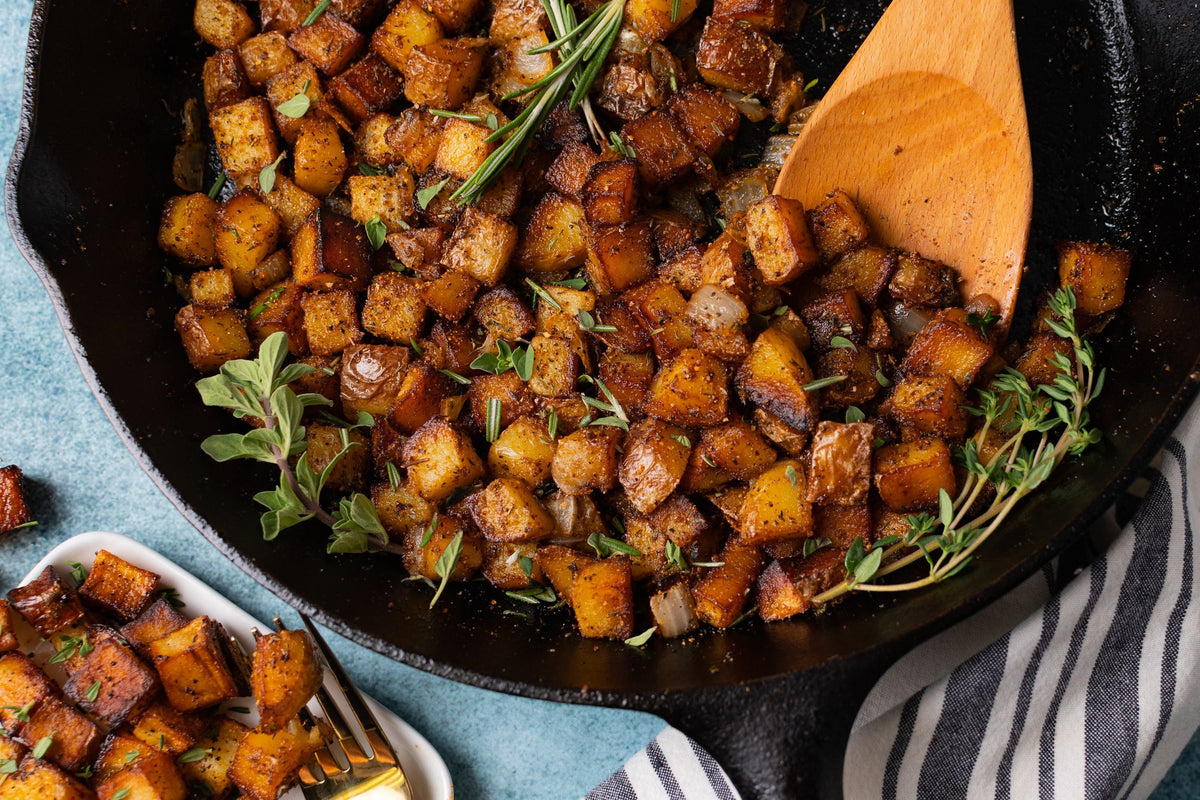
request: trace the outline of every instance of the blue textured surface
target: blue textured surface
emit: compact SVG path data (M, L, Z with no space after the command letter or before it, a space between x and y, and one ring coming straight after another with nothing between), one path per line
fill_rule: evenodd
M220 555L178 513L134 463L90 393L72 357L47 295L6 234L0 237L0 464L19 463L31 484L30 501L40 526L0 539L0 587L12 587L53 544L87 530L114 530L148 544L213 586L259 619L279 612L278 601ZM357 683L420 730L442 753L454 778L458 800L560 800L582 796L657 734L663 722L641 713L577 707L515 698L456 684L392 662L331 634L331 643ZM16 133L30 0L0 0L0 154L10 153ZM1196 737L1155 794L1155 800L1184 800L1200 793L1200 736Z

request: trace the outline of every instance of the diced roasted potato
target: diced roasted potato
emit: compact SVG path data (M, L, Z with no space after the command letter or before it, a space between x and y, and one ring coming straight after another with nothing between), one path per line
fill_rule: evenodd
M961 298L958 287L959 277L953 269L941 263L907 252L901 252L898 257L896 269L888 285L888 292L896 299L915 306L930 307L943 307L959 303Z
M352 290L340 290L307 294L302 300L309 350L315 355L334 355L342 352L347 348L362 341L364 332L360 329L357 307L357 298Z
M491 446L488 457L488 467L492 475L498 478L513 478L522 480L529 486L535 487L551 477L551 466L557 445L557 439L551 439L545 419L530 415L525 415L503 430Z
M199 717L182 713L163 702L156 702L137 718L132 730L133 736L154 749L160 749L177 757L194 746L200 738L204 728L204 720Z
M819 281L824 288L834 290L852 288L863 303L871 306L875 305L888 283L897 266L898 258L894 251L872 245L864 245L844 255L834 263L829 272L822 276Z
M391 535L397 537L403 536L412 526L425 525L432 519L435 512L435 506L414 493L406 485L401 484L393 488L387 483L377 483L372 488L372 501L386 530Z
M602 296L612 295L647 281L653 277L653 236L648 220L642 219L627 224L590 230L588 241L587 271L592 286Z
M352 26L335 13L327 13L319 16L312 24L304 25L292 32L288 39L288 45L304 60L312 63L328 76L344 72L366 44L365 38Z
M868 422L844 423L821 421L813 434L810 467L808 476L807 495L809 502L820 505L859 505L865 502L870 489L874 431L874 426Z
M202 192L188 195L173 197L166 202L158 231L158 244L160 248L176 258L194 266L211 266L216 264L215 231L218 204Z
M253 97L215 110L209 116L209 123L215 138L217 150L225 171L232 176L237 177L256 175L261 169L273 163L279 155L279 146L271 109L262 97Z
M414 526L406 532L404 540L405 551L403 556L406 569L413 575L421 575L432 581L440 580L436 567L439 560L455 538L461 536L461 551L449 579L455 581L465 581L471 579L482 565L484 541L469 523L449 514L439 514L430 524ZM430 537L425 541L426 532Z
M832 348L834 337L841 337L855 344L864 342L867 321L856 293L851 289L826 291L805 303L799 312L814 347L822 351Z
M14 617L7 601L0 599L0 654L14 650L18 648L19 644L14 631Z
M724 471L737 480L752 480L775 461L777 456L767 439L751 425L741 420L735 420L722 425L705 429L701 434L698 449L717 468Z
M30 522L31 518L30 511L25 496L22 470L17 465L8 465L0 469L0 533L16 530Z
M235 296L233 276L230 270L222 268L196 271L189 278L189 290L193 303L198 306L208 308L224 308L230 306L234 302Z
M338 187L349 164L340 136L338 126L332 119L314 116L304 119L293 147L294 163L294 182L302 189L317 197L325 197Z
M372 35L371 48L397 71L404 72L414 47L433 43L444 37L444 31L436 16L425 10L414 0L400 0Z
M342 410L347 419L357 420L358 414L364 412L376 417L387 416L403 383L408 368L410 353L409 348L384 345L353 345L343 352L340 371L340 385Z
M494 587L505 590L523 589L534 583L544 583L545 576L534 560L537 547L535 543L501 543L485 541L483 547L484 553L482 571L483 575Z
M686 349L668 364L660 368L653 381L650 394L643 407L645 413L671 423L686 427L706 427L724 422L728 416L728 379L723 365L716 359L698 350Z
M460 31L468 27L483 4L481 0L420 0L422 7L433 13L447 30L454 31Z
M619 430L609 426L587 426L559 439L551 467L552 477L561 491L567 494L586 494L593 490L608 491L617 486L617 446L623 436Z
M749 357L740 366L735 381L739 392L745 402L752 403L767 411L798 432L807 432L816 425L818 411L817 398L804 387L813 380L813 374L794 338L780 328L771 327L761 333L753 343Z
M235 675L226 658L222 643L223 631L211 618L201 616L194 619L184 627L147 645L168 700L178 711L191 711L206 708L241 695Z
M899 382L882 410L886 416L905 428L911 428L918 434L950 439L961 439L967 431L967 414L962 408L968 404L965 394L951 377L943 375L925 377L914 375L905 378Z
M457 489L466 487L485 476L484 465L467 435L442 418L436 416L420 427L406 443L403 452L410 485L417 494L429 501L439 502L447 498Z
M632 426L624 446L624 452L619 471L619 479L633 505L644 514L650 514L675 490L686 468L691 447L687 432L683 429L654 418L648 418Z
M848 548L857 538L861 538L866 542L872 542L876 537L874 533L873 516L868 506L816 506L814 511L815 535L817 539L829 539L834 547Z
M233 0L197 0L194 7L193 23L196 31L206 42L219 49L236 47L256 32L255 23L242 4Z
M892 444L876 450L874 459L875 485L881 499L891 510L899 512L935 509L938 505L940 491L944 490L953 498L956 488L956 479L950 449L942 439L928 439L919 441Z
M83 601L128 622L141 614L150 603L158 587L160 578L157 574L135 566L106 550L100 549L97 553L86 579L79 589L79 595Z
M605 638L626 639L633 635L632 573L628 556L619 555L603 559L578 558L575 563L576 570L570 586L570 602L583 638Z
M546 170L545 180L555 190L561 194L578 200L591 168L600 163L607 160L605 156L596 152L587 141L574 141L566 144Z
M407 168L399 167L394 174L369 175L351 175L347 180L351 202L351 218L364 226L376 217L382 222L389 234L402 233L408 229L414 212L413 194L415 185L411 172Z
M813 515L811 501L806 492L806 470L799 460L786 460L778 462L765 470L751 483L738 516L740 523L738 539L741 543L759 545L782 540L807 538L813 532Z
M954 379L962 389L967 389L994 354L994 345L982 336L976 328L969 324L966 313L963 309L953 308L939 311L929 323L918 333L904 359L901 369L907 374L924 376L945 375Z
M625 14L628 22L646 42L657 42L667 38L670 34L684 25L695 11L698 5L696 0L677 0L677 4L673 4L671 0L631 0L626 5Z
M424 329L427 307L421 295L421 288L418 281L394 272L385 272L377 275L372 279L362 311L362 325L366 331L380 338L397 344L406 345L420 337Z
M785 58L782 48L768 37L751 27L732 20L712 16L707 19L696 50L696 66L701 78L709 84L719 89L730 89L744 94L766 96L781 68L780 62Z
M449 269L462 271L485 285L494 286L502 279L517 246L517 228L499 217L468 206L464 211L462 219L448 243L443 258Z
M1079 312L1091 316L1096 316L1120 307L1124 303L1126 283L1130 274L1131 256L1129 252L1109 245L1084 242L1066 242L1058 246L1060 284L1073 290Z
M467 398L470 409L470 419L479 431L487 430L488 402L495 399L499 404L500 428L508 427L520 417L534 411L533 398L526 385L513 370L498 375L478 375L472 379L472 384L467 393Z
M48 737L50 741L49 748L43 756L65 770L75 772L90 764L99 749L101 736L97 727L81 713L54 696L42 698L28 715L28 720L21 726L18 737L21 742L31 748Z
M614 396L633 421L641 417L640 406L652 383L655 371L653 359L649 353L637 353L631 354L609 351L605 355L598 368L598 377ZM633 321L631 324L641 325Z
M257 728L247 733L240 741L229 767L229 777L241 792L254 800L275 800L281 789L288 784L298 769L309 760L322 744L321 736L316 729L306 731L294 717L283 727Z
M12 608L43 637L49 637L57 631L84 619L85 613L74 588L62 578L52 566L47 566L34 580L22 586L10 590L6 596Z
M334 425L312 423L306 426L305 435L307 460L314 471L319 474L345 450L330 471L326 483L328 487L341 491L358 491L367 488L370 476L371 456L367 436L359 430L346 430Z
M627 123L622 128L621 137L635 151L641 176L650 186L661 186L688 173L694 168L697 155L690 142L688 137L674 117L664 109L659 109Z
M253 658L251 685L260 716L260 724L265 728L282 727L303 708L321 684L323 668L310 635L304 631L283 630L269 633L258 638Z
M148 646L151 642L163 637L187 625L187 619L181 614L164 598L160 598L149 605L139 617L120 628L119 633L135 650L143 659L150 660Z
M317 291L348 289L359 291L367 288L371 276L369 243L362 229L350 219L321 208L310 216L292 238L291 247L294 280L301 288Z
M403 71L406 79L404 88L407 99L416 105L447 110L458 110L474 93L482 76L488 40L475 38L443 39L425 44L414 45L409 52Z
M765 564L765 558L759 548L730 541L723 549L717 559L723 565L708 570L692 590L697 615L703 621L715 627L726 628L738 619L746 609L750 594Z
M64 693L82 709L108 725L115 726L124 721L134 719L152 703L161 686L155 674L135 653L131 648L116 636L97 626L89 626L88 638L94 646L63 687ZM98 682L100 686L93 699L91 689Z
M790 5L784 0L714 0L713 16L741 22L766 32L776 31L783 27Z
M250 85L256 88L263 88L273 76L293 66L297 60L295 54L287 45L286 37L277 32L267 32L250 38L242 42L238 48L238 54Z
M838 548L824 548L805 558L791 558L772 562L758 579L758 606L760 616L767 621L782 620L809 610L815 596L839 583L845 576L845 550Z
M1071 341L1051 332L1045 331L1033 335L1026 344L1025 350L1014 365L1015 369L1024 375L1031 386L1035 387L1042 384L1053 385L1055 378L1063 372L1052 360L1060 356L1074 365L1075 361L1074 348ZM958 404L966 405L965 394Z
M320 206L320 200L300 188L285 175L277 174L274 187L271 192L263 195L264 200L272 207L279 216L289 237L294 237L307 220Z
M167 758L142 758L122 769L96 787L99 800L114 800L119 797L131 800L184 800L188 794L188 789L176 764Z
M218 716L208 731L199 740L198 745L209 751L201 759L181 765L182 772L189 784L195 785L202 784L212 792L212 797L221 800L229 795L234 789L230 769L240 742L250 732L247 727L225 716Z
M442 402L452 394L453 386L449 378L442 373L426 358L411 364L404 375L389 414L389 420L393 426L406 433L414 433L440 412Z
M25 721L22 717L27 716L28 712L20 713L26 707L32 708L45 699L57 696L59 688L27 656L19 652L8 652L0 656L0 726L9 731L17 732Z
M529 272L558 272L583 265L587 251L585 215L582 206L578 203L555 193L547 193L536 206L520 238L517 248L516 259L518 266Z
M823 259L829 263L865 243L870 233L869 227L853 200L842 190L838 189L828 195L827 199L810 212L810 220L815 241Z
M218 108L244 100L249 96L251 89L247 78L243 70L237 53L233 50L221 50L209 57L205 62L202 73L202 77L206 109L210 112Z
M489 156L496 147L496 143L487 141L492 131L485 126L457 118L451 118L447 122L439 142L433 166L440 171L462 180L470 178Z
M500 542L532 542L547 538L555 534L555 524L553 519L524 481L513 478L500 478L491 482L485 489L467 498L467 505L476 524L485 538Z
M0 783L0 800L75 800L94 800L97 796L81 781L47 761L33 758L28 755L21 759L15 772L5 776L5 780Z
M747 243L765 283L773 286L786 285L819 264L819 257L812 238L803 206L797 201L773 195L751 205L747 210L744 222Z
M627 158L614 161L599 161L590 168L579 193L587 221L592 227L619 225L631 222L637 211L639 189L637 161Z
M720 94L698 84L689 84L673 95L668 103L668 110L674 116L697 150L713 158L726 143L733 142L739 129L741 117L736 107Z
M459 321L471 307L482 284L467 273L450 269L434 280L425 282L419 288L422 300L440 316L453 321Z
M427 110L412 107L403 110L385 132L385 141L418 174L424 175L430 168L435 158L445 126L445 119L434 115Z
M536 394L549 397L565 396L573 392L580 374L580 360L578 354L570 342L562 339L541 334L534 337L529 344L534 357L533 372L528 383L530 391Z
M249 297L255 290L252 273L266 257L276 250L282 230L282 223L279 216L251 190L245 189L232 197L221 206L216 217L215 242L217 258L220 264L231 271L235 290L240 297Z

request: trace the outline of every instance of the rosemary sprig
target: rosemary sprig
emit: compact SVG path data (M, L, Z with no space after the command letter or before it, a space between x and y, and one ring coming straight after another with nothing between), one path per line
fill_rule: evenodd
M1057 291L1050 305L1056 318L1046 322L1054 333L1072 344L1074 361L1060 353L1050 359L1059 372L1051 385L1031 386L1022 374L1009 368L993 379L988 389L978 391L980 406L966 410L984 419L981 428L955 455L969 475L955 499L942 489L937 516L925 513L908 516L906 533L881 539L868 554L860 538L853 544L846 556L847 579L813 598L814 605L824 605L852 591L901 592L929 586L957 574L970 563L976 550L996 531L1019 502L1045 482L1066 456L1079 454L1102 438L1099 430L1091 426L1088 407L1102 391L1107 370L1097 368L1093 346L1079 332L1075 317L1076 299L1069 287ZM927 576L903 583L879 583L882 578L923 559L929 564ZM989 484L996 494L987 509L968 520L970 510ZM996 431L1004 438L987 463L979 459L984 443Z
M205 405L230 409L238 419L255 418L262 424L245 434L232 433L210 436L201 443L202 450L218 461L249 459L275 465L281 473L277 489L256 494L254 500L267 509L260 518L264 538L271 541L284 529L315 518L331 529L327 550L332 553L360 553L376 550L403 552L400 546L391 542L369 498L358 492L342 499L333 514L321 507L320 494L334 468L343 456L358 444L349 440L347 428L341 429L342 448L319 474L308 461L302 416L306 407L331 405L331 401L316 393L295 394L289 384L313 372L312 366L296 363L283 365L288 352L286 334L277 331L262 342L257 360L239 359L225 363L218 374L197 381L197 388ZM362 414L350 428L373 425L370 415Z
M488 142L502 142L450 198L462 205L477 202L498 174L511 164L520 163L534 136L554 108L570 94L568 102L571 109L583 106L584 114L598 141L603 141L603 134L587 99L587 93L603 65L620 29L624 11L624 0L611 0L578 25L573 8L564 0L542 0L556 38L545 49L558 51L561 60L553 70L532 85L506 95L506 100L532 93L533 99L512 121L498 128L486 138Z

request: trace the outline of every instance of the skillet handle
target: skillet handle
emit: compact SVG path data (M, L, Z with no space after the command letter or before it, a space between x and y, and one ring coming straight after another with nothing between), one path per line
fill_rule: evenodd
M762 682L665 695L654 711L706 749L726 771L745 800L799 800L803 798L842 798L842 765L852 724L865 697L895 658L876 656L854 662L836 662L817 669Z

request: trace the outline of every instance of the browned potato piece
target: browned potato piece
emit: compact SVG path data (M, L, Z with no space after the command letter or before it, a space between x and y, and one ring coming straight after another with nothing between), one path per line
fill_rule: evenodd
M335 355L341 353L347 348L362 341L363 332L359 325L356 294L349 290L308 293L302 300L309 350L315 355Z
M19 652L11 652L0 655L0 726L9 731L18 731L24 721L18 716L18 712L27 706L33 706L46 699L58 695L58 688L28 657Z
M251 684L260 716L260 725L267 729L283 726L304 707L321 685L323 669L312 640L307 632L295 630L283 630L258 637L252 663Z
M965 394L950 376L936 375L931 377L909 376L899 382L882 410L885 415L900 425L912 429L920 435L929 435L949 439L961 439L967 431L967 414L962 408L968 404Z
M462 180L468 179L483 163L497 146L495 142L486 141L493 131L484 126L457 118L448 119L438 145L433 167L442 172Z
M902 370L908 374L926 376L945 375L954 379L962 389L967 389L994 354L994 345L981 336L979 331L968 323L966 311L958 308L940 310L934 317L917 335L903 361Z
M0 533L15 530L25 525L32 519L25 496L22 471L17 465L8 465L0 469Z
M867 321L856 293L851 289L825 291L804 304L800 311L803 323L814 347L823 351L831 348L833 338L839 336L856 344L863 343Z
M633 505L644 514L649 514L673 492L685 470L691 446L686 430L652 418L648 418L632 426L624 446L624 453L619 472L619 479Z
M483 545L483 559L482 574L494 587L504 590L524 589L534 583L544 583L545 577L541 570L533 560L538 546L534 543L501 543L485 541ZM524 569L529 566L528 574Z
M615 161L599 161L588 170L586 179L580 191L580 199L584 208L587 222L594 227L625 224L632 221L637 211L639 190L637 161L628 158Z
M13 609L43 637L48 637L57 631L84 619L85 613L74 588L64 581L53 567L47 566L37 578L22 586L9 590L7 598Z
M448 580L457 581L468 581L479 569L483 562L483 541L477 532L461 520L449 514L442 514L435 517L436 521L428 525L417 525L407 530L404 540L404 564L410 574L423 576L432 581L440 580L436 567L443 554L457 536L462 534L460 555ZM428 541L422 548L421 544L427 530L430 534Z
M485 476L484 466L468 436L454 427L445 418L435 417L420 427L406 443L403 450L410 485L417 494L432 502L439 502L447 498L457 489L465 487Z
M819 257L812 238L803 206L797 201L773 195L749 206L744 221L747 243L765 283L773 287L789 283L819 264Z
M442 402L452 395L453 389L450 379L439 371L427 357L410 365L397 392L389 414L389 422L404 433L414 433L440 412Z
M468 206L463 213L462 219L447 244L443 259L448 268L464 272L484 285L495 286L503 277L517 246L517 228L499 217Z
M126 733L124 729L117 729L106 738L94 765L94 780L98 783L103 783L130 764L142 759L165 760L170 761L169 755L155 748L148 748L138 739Z
M550 478L552 464L557 445L557 439L551 439L545 419L529 415L520 418L503 430L490 448L488 456L488 468L492 475L498 478L509 478L520 479L530 486L535 487Z
M426 11L414 0L400 0L372 35L371 48L397 71L404 72L414 47L435 42L445 37L442 25L434 15Z
M556 272L571 269L584 263L587 251L585 215L582 206L574 201L555 193L546 193L536 206L519 240L516 256L517 265L529 272Z
M898 257L896 269L888 285L888 291L894 298L915 306L930 307L943 307L958 304L961 299L958 287L959 277L953 269L941 263L907 252L901 252Z
M370 477L371 457L367 436L359 430L347 430L345 439L351 446L330 470L326 484L331 489L342 491L358 491L366 488ZM306 426L305 435L307 460L314 471L320 474L345 448L342 437L343 429L337 426L313 423Z
M543 335L538 335L532 339L529 346L532 350L534 361L532 374L528 383L530 391L536 394L549 397L567 396L574 391L581 372L581 363L578 354L570 342L560 338Z
M100 747L100 734L98 728L81 713L54 697L46 697L37 704L20 730L18 737L27 747L34 747L45 738L50 736L51 742L45 757L67 771L76 772L92 761Z
M729 89L745 94L766 96L785 57L782 48L768 37L748 26L735 21L712 16L707 19L696 50L696 66L701 78L709 84L719 89Z
M1124 303L1125 287L1131 269L1131 256L1129 252L1109 245L1084 242L1069 242L1058 245L1060 285L1073 289L1079 312L1091 316L1096 316L1118 308Z
M845 576L845 550L840 548L824 548L805 558L791 558L772 562L758 579L758 607L760 616L767 621L782 620L809 610L815 596L839 583Z
M617 486L617 446L622 437L620 430L607 426L590 426L582 428L567 436L560 438L552 461L551 472L557 487L566 494L586 494L593 490L608 491Z
M408 228L415 209L413 196L415 185L411 171L402 166L397 168L395 174L367 175L350 175L347 181L351 202L351 218L364 226L377 216L389 234L403 234Z
M1051 360L1058 355L1065 357L1073 366L1075 362L1074 347L1070 340L1065 339L1051 332L1040 332L1030 338L1023 353L1013 367L1025 376L1031 386L1035 387L1041 384L1052 385L1056 377L1062 373L1061 369ZM959 403L966 406L965 395Z
M436 16L439 21L447 30L454 31L466 29L477 15L483 5L482 0L420 0L422 7Z
M853 200L843 191L838 189L828 195L827 199L809 213L812 231L817 247L825 261L830 262L862 245L871 233L865 220Z
M779 30L784 24L788 10L788 3L784 0L714 0L713 16L744 22L757 29L768 32Z
M870 542L877 538L874 534L874 528L871 510L868 506L838 506L816 506L814 510L814 535L817 539L826 538L836 547L848 548L856 538L861 538L866 542Z
M512 478L501 478L493 481L484 489L467 498L467 506L476 524L485 538L499 542L535 542L552 536L555 532L554 520L541 504L527 484L521 480Z
M148 645L148 649L168 700L178 711L192 711L212 706L240 695L239 687L225 656L221 640L223 634L219 626L208 617L197 617L184 627Z
M396 153L418 174L422 175L429 170L435 157L445 125L445 120L432 114L427 110L415 108L408 108L403 110L385 132L385 140L389 147Z
M668 422L685 427L703 427L721 423L727 419L728 398L727 375L720 361L698 350L685 348L673 361L661 368L655 376L649 397L643 407L646 413Z
M206 109L210 112L221 107L242 101L250 95L251 89L249 82L243 70L237 53L233 50L222 50L206 59L202 73L202 78Z
M14 621L10 606L6 600L0 599L0 654L17 649L19 645L13 629Z
M17 770L0 783L0 800L95 800L96 796L85 784L47 761L26 756L20 760Z
M196 31L206 42L220 49L236 47L256 32L256 27L253 20L242 4L231 0L197 0L194 7L193 23Z
M368 287L371 276L369 243L362 229L349 219L321 208L309 216L293 237L291 247L294 279L297 285L307 290L324 291L347 289L360 291Z
M181 765L182 772L190 784L205 784L212 792L212 796L218 800L227 796L234 790L230 771L239 743L250 732L247 727L225 716L218 716L207 733L200 739L199 746L212 750L201 759Z
M348 166L349 162L340 138L338 126L333 120L314 116L310 118L306 116L294 145L294 182L302 189L317 197L325 197L338 187Z
M765 564L765 558L759 548L732 542L726 544L717 560L723 562L722 566L708 570L692 590L697 615L703 621L715 627L726 628L739 618L746 608L749 596Z
M225 308L233 304L235 297L233 275L230 270L222 268L207 270L200 270L193 273L189 278L189 290L193 303L198 306L206 308Z
M96 789L99 800L113 800L118 797L134 800L184 800L188 794L188 789L177 766L170 759L158 758L139 759L132 764L122 769L107 780L97 785Z
M761 407L795 430L802 432L810 431L817 421L818 408L816 396L804 387L813 380L813 374L795 339L782 329L772 327L762 332L754 342L749 356L740 366L735 379L736 386L744 401Z
M253 97L213 111L209 116L209 123L215 138L217 150L225 171L233 177L251 177L276 160L280 151L271 109L262 97Z
M215 231L218 204L202 192L169 198L166 202L158 231L158 246L174 257L194 266L211 266L216 264Z
M216 220L215 242L217 258L220 264L231 271L235 290L242 297L249 297L254 291L252 272L269 255L276 250L282 230L282 224L278 215L251 190L244 189L225 202L219 209Z
M697 155L686 135L674 117L665 110L659 109L625 124L621 132L622 138L636 153L641 176L650 186L661 186L692 171L695 165Z
M251 86L258 88L264 87L273 76L293 66L296 62L296 56L287 45L286 37L277 32L268 32L249 38L240 44L238 50L242 65Z
M275 800L281 788L288 784L298 769L309 760L323 743L316 729L305 731L297 718L293 718L282 728L257 728L247 733L239 743L229 768L229 777L241 792L254 800Z
M859 505L865 502L870 489L874 432L874 425L868 422L846 423L820 421L813 435L811 457L807 488L807 496L810 502L820 505Z
M423 282L420 288L421 299L440 316L452 321L460 321L471 307L482 284L466 273L449 270L434 280Z
M391 106L403 93L401 76L385 61L374 53L369 53L350 68L333 79L330 84L330 91L341 106L357 121L363 123L377 113Z
M591 230L588 239L587 273L596 292L603 296L613 295L649 280L654 276L653 239L652 231L647 219L641 219L631 223Z
M625 9L626 20L646 42L657 42L667 38L670 34L685 24L697 8L697 0L678 0L678 5L673 5L672 0L629 0Z
M500 405L500 427L504 428L510 425L520 417L534 411L533 398L526 385L513 370L497 375L486 374L475 376L467 393L470 420L478 430L485 431L487 427L487 411L490 400L496 400Z
M821 286L830 290L852 288L862 303L872 306L877 303L897 267L898 259L894 251L872 245L864 245L842 256L819 281Z
M806 472L802 463L797 460L778 461L762 473L751 483L739 513L739 542L758 545L781 540L806 538L813 533L813 515L811 502L806 493Z
M570 589L570 602L583 638L606 638L625 639L633 636L633 607L631 566L628 556L620 555L604 559L580 559L575 562L576 570Z
M288 45L304 60L314 64L324 73L331 76L344 72L366 44L365 38L351 25L334 13L324 13L312 24L298 28L288 38Z
M79 589L79 595L83 601L101 609L127 622L140 615L150 603L159 585L159 575L135 566L102 548L97 553L86 579Z
M734 420L726 424L706 429L701 434L698 449L702 460L705 455L715 466L737 480L752 480L775 461L777 456L767 439L750 424L740 420ZM704 464L712 469L712 465Z
M681 87L677 93L673 94L667 106L669 111L676 119L696 149L711 157L715 156L725 144L733 141L740 127L741 117L736 107L721 95L697 83Z
M139 617L120 628L119 633L135 650L143 659L150 660L148 646L151 642L163 637L185 626L188 620L181 614L163 597L152 603Z
M152 703L160 688L159 681L154 672L123 642L109 629L94 625L88 627L87 636L94 648L83 660L63 687L64 693L84 711L111 726L135 718ZM89 695L91 687L99 681L100 687L93 701Z
M433 517L436 508L402 484L393 489L389 483L377 483L372 488L372 501L386 530L393 536L400 537L414 526L427 524Z
M488 40L475 38L441 39L439 41L412 46L404 69L406 98L415 105L448 110L458 110L474 93L482 76Z
M944 490L953 498L956 488L956 480L950 450L942 439L929 439L920 441L893 444L877 449L874 460L875 484L881 499L891 510L899 512L937 509L940 490Z
M274 187L271 192L264 195L264 199L276 212L280 216L288 237L294 237L310 216L321 207L320 200L297 186L287 176L277 173Z
M574 141L566 144L546 170L545 180L555 191L579 201L581 192L592 167L607 160L605 156L597 153L587 141Z
M540 569L559 597L570 604L572 597L572 586L579 566L594 560L590 557L575 550L559 545L542 545L537 548L534 558L535 568Z
M194 746L200 738L204 728L204 720L200 717L184 714L162 702L154 702L137 720L132 730L133 736L154 749L161 749L176 757Z
M410 353L409 348L384 345L353 345L343 352L340 373L340 384L342 411L348 420L357 420L358 414L364 412L376 417L388 415L405 378L409 363Z

